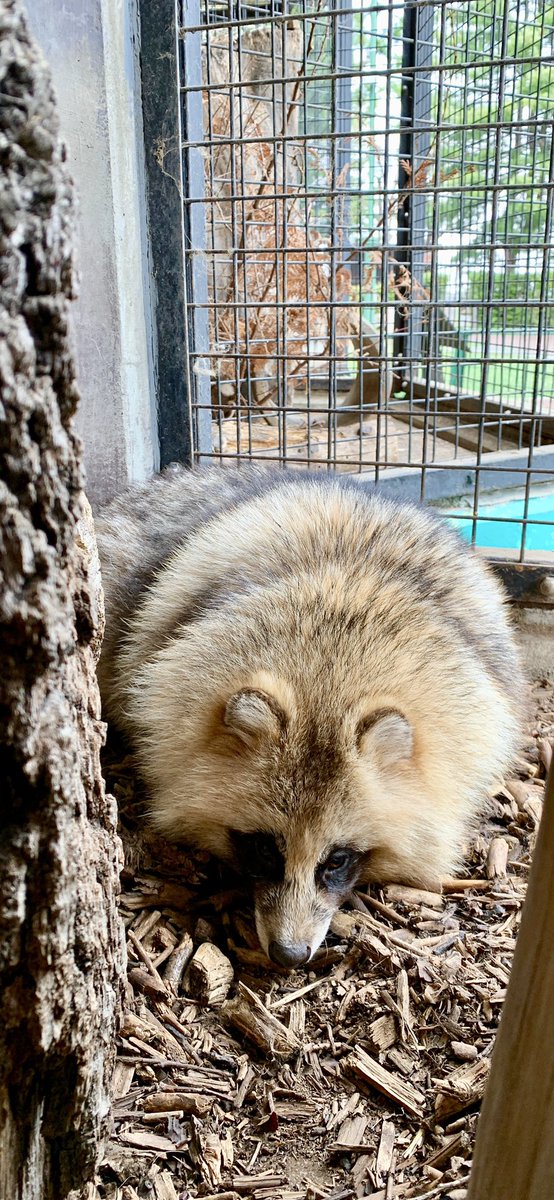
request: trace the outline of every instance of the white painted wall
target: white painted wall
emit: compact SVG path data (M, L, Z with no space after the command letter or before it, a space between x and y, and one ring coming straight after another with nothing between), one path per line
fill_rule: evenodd
M84 442L88 493L94 507L105 501L132 481L147 477L157 466L158 450L154 395L154 355L145 212L144 166L135 0L28 0L29 26L50 63L58 100L62 135L67 144L70 168L75 182L78 202L76 256L80 287L73 313L81 399L77 425Z

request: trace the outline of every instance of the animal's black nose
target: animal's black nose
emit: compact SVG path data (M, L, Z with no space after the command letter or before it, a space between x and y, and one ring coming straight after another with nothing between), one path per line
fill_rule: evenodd
M280 966L292 968L304 964L309 960L311 953L311 947L304 944L288 944L272 941L269 946L269 956L272 961Z

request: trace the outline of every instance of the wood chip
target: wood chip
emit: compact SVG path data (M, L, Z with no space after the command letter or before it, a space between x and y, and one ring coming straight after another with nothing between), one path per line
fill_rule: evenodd
M130 928L127 932L128 938L139 957L143 962L154 979L161 988L165 988L160 975L154 966L151 957L133 931Z
M520 811L525 811L525 807L528 801L536 794L536 790L531 784L523 782L517 779L511 780L506 781L506 789L516 802Z
M365 1115L359 1113L353 1116L348 1116L342 1123L337 1135L337 1142L344 1146L356 1146L362 1143L368 1120Z
M393 1159L396 1136L395 1126L390 1121L383 1119L379 1144L375 1168L376 1179L378 1185L382 1184L387 1179Z
M147 970L140 968L131 968L128 972L128 978L134 988L150 996L155 999L168 997L167 989L163 981L159 981Z
M242 1195L259 1189L270 1190L279 1189L286 1185L286 1177L281 1174L276 1174L269 1171L258 1175L244 1176L246 1175L235 1176L232 1181L233 1190Z
M188 971L187 989L194 998L204 1005L217 1006L223 1003L226 998L234 978L234 970L230 961L217 946L207 941L200 946L190 961Z
M158 1091L144 1098L143 1107L145 1112L179 1111L188 1115L192 1114L198 1117L203 1117L209 1112L213 1102L209 1097L186 1092L166 1091Z
M171 1172L167 1171L162 1171L150 1178L151 1188L150 1196L155 1200L178 1200L178 1194L173 1183Z
M223 1018L247 1037L261 1050L268 1054L289 1057L300 1050L301 1043L291 1030L282 1023L244 983L239 981L236 998L223 1004L220 1011Z
M125 1063L117 1059L114 1069L112 1080L112 1097L114 1101L125 1097L128 1093L134 1077L135 1071L135 1065Z
M547 774L550 770L553 758L553 743L545 739L539 739L537 744L539 750L540 760Z
M424 1164L434 1169L444 1169L448 1164L453 1156L461 1155L465 1156L470 1144L470 1139L467 1131L463 1130L445 1140L444 1144L429 1156Z
M503 837L495 837L491 842L488 851L486 863L487 879L504 878L507 872L507 864L509 849L509 844Z
M391 923L400 925L406 928L409 924L409 919L399 913L393 908L376 899L368 894L362 894L361 898L365 904L387 918Z
M396 1022L393 1016L386 1014L374 1020L370 1025L367 1032L368 1039L373 1049L377 1052L385 1051L394 1045L397 1039L397 1029Z
M458 879L451 877L445 877L442 881L442 889L444 894L464 892L471 890L480 891L488 891L490 888L490 881L477 878L462 878Z
M184 1064L188 1064L188 1058L181 1044L162 1024L152 1013L143 1013L140 1018L130 1011L126 1011L121 1018L120 1032L125 1036L130 1036L140 1041L147 1046L149 1041L153 1040L155 1044L160 1044L167 1056L173 1059L181 1060Z
M119 1138L123 1143L137 1148L157 1151L175 1153L177 1149L175 1145L170 1139L145 1130L131 1130L119 1132Z
M186 932L173 950L168 959L163 974L163 978L166 988L170 989L176 996L179 992L181 981L185 970L193 954L193 942L191 936Z
M444 905L444 900L440 890L440 885L437 885L437 891L431 891L400 885L393 884L386 887L385 894L388 900L395 903L402 902L409 906L414 907L424 904L434 909L442 909Z
M468 1061L475 1060L478 1056L478 1051L476 1045L456 1041L451 1042L451 1049L455 1056L463 1060Z
M435 1102L435 1114L437 1121L441 1122L455 1114L460 1113L481 1099L484 1093L486 1082L490 1068L490 1059L483 1058L457 1069L438 1084L438 1092Z
M387 1070L357 1046L354 1051L343 1060L341 1065L348 1073L352 1073L374 1087L418 1119L422 1119L422 1112L425 1101L424 1095L405 1081Z

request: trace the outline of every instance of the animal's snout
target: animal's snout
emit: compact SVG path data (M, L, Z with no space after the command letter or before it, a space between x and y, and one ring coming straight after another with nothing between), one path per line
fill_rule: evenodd
M309 960L311 953L311 946L304 944L288 944L280 942L274 940L269 943L269 956L272 961L278 965L291 968L303 965Z

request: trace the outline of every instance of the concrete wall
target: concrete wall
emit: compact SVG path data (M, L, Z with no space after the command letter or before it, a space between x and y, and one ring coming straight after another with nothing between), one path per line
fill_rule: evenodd
M146 477L157 467L158 451L154 396L154 360L146 229L143 148L135 0L28 0L29 25L50 63L58 99L62 131L78 196L76 260L81 285L73 316L82 401L77 424L84 441L88 493L94 507L110 498L130 481Z

